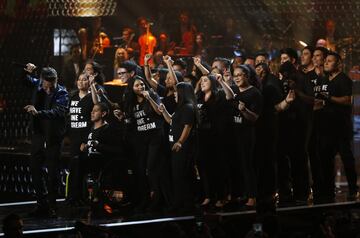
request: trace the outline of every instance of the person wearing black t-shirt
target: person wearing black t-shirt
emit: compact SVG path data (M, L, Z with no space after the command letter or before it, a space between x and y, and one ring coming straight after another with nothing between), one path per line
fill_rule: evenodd
M162 113L167 123L171 125L169 136L172 152L172 156L171 160L172 164L172 173L173 193L172 208L178 212L189 212L193 207L194 200L192 186L192 182L194 175L194 163L193 159L194 153L194 130L199 120L199 116L196 105L196 99L192 85L187 83L181 82L176 85L175 99L177 102L177 106L173 115L169 114L163 104L160 104L159 109Z
M358 195L357 176L355 168L355 160L351 149L352 131L351 110L352 84L352 80L341 71L341 58L336 52L330 52L325 59L324 70L327 75L322 81L320 86L316 88L316 99L314 107L318 110L321 123L319 123L320 151L320 156L323 174L323 190L321 196L325 199L332 201L335 196L334 182L335 178L334 171L334 157L338 151L343 162L349 188L349 198L355 199Z
M307 204L308 197L310 192L309 178L308 159L306 151L307 131L308 116L311 111L311 107L302 100L302 96L310 94L311 87L306 87L304 75L296 69L297 55L296 50L290 49L284 49L281 53L281 65L279 70L282 87L283 97L284 99L290 90L294 90L296 97L289 109L279 114L279 127L278 160L278 177L279 201L284 205L288 205L285 203Z
M200 204L203 206L208 206L211 202L217 207L222 207L222 202L225 198L225 193L224 189L225 185L226 169L226 159L223 155L225 150L224 146L219 146L219 142L221 141L223 132L226 128L224 124L228 122L231 118L228 112L231 104L227 100L234 99L234 94L230 87L226 84L221 75L213 75L211 74L207 76L202 76L200 85L201 91L197 94L198 98L197 103L200 115L200 122L198 130L199 147L197 163L203 187L204 195L204 201ZM223 90L218 90L218 83L222 86ZM230 131L226 131L225 133L230 133Z
M282 111L280 105L277 109L276 106L282 102L282 94L278 80L275 75L271 74L268 64L264 63L259 63L256 67L256 71L261 83L261 89L263 103L262 112L257 120L256 133L255 154L259 177L258 178L258 203L266 197L270 198L276 193L276 161L278 137L278 115L279 111Z
M68 135L70 140L71 154L72 158L70 162L69 193L67 200L71 205L75 205L79 203L81 199L81 187L82 173L80 164L84 157L84 153L80 153L80 144L86 142L91 126L91 113L93 106L100 101L93 83L90 87L90 80L85 74L81 74L76 82L78 90L73 93L70 97L68 131ZM89 77L94 78L94 75Z
M315 199L319 196L322 185L321 166L320 160L318 155L319 145L319 139L317 131L317 124L320 123L318 120L317 112L313 110L314 105L315 91L316 87L320 84L324 75L324 61L328 52L327 48L319 47L313 49L307 45L302 51L301 57L301 61L302 71L305 77L307 82L310 83L311 91L310 100L307 100L307 104L311 105L312 108L308 118L308 126L306 147L310 163L312 183L313 198Z
M249 81L250 77L250 71L247 65L241 65L234 68L233 76L236 87L234 87L235 98L234 99L233 120L235 133L236 149L236 156L231 161L231 180L232 198L237 199L242 195L247 199L246 206L250 207L254 207L256 202L257 181L255 169L254 155L255 137L255 125L262 109L262 97L260 91L255 87L251 85Z
M146 85L143 79L138 76L136 76L129 80L127 91L125 95L125 113L132 122L134 127L135 133L134 144L133 146L136 150L135 175L137 179L137 185L139 200L137 206L138 212L142 212L149 204L153 210L159 204L162 194L165 200L169 200L168 191L161 191L160 184L161 186L160 180L165 161L162 153L164 142L163 120L157 106L160 103L157 94L151 91L146 91ZM149 203L151 199L151 205Z
M115 140L113 130L110 126L104 119L109 115L109 109L106 103L98 103L93 106L91 113L91 121L93 125L87 137L86 142L80 145L80 151L86 154L87 158L86 163L84 163L86 172L90 172L95 179L99 182L100 176L104 169L109 163L118 158L122 155L123 151L121 145L118 144L118 140ZM95 195L99 195L97 193L99 191L95 191Z

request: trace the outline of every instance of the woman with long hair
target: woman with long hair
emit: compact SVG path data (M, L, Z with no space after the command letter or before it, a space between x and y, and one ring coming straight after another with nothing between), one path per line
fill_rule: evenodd
M172 151L172 156L171 160L172 164L172 171L173 195L172 206L175 212L189 212L193 208L194 200L192 185L192 180L194 177L194 164L193 160L194 152L194 131L199 121L199 115L196 104L196 100L193 88L191 84L181 82L176 85L175 99L177 103L176 111L171 115L170 115L162 103L160 104L159 109L166 121L171 126L169 136L169 140Z
M207 207L211 203L217 207L221 207L226 194L224 190L225 184L225 177L226 165L224 155L224 151L222 136L224 130L226 129L224 125L232 119L228 112L231 104L227 100L234 99L234 94L230 87L225 82L220 74L216 75L209 74L211 75L202 76L200 80L200 86L201 90L197 94L199 112L201 118L198 131L199 145L198 158L197 163L203 187L204 199L201 205ZM218 85L221 85L221 89L219 89ZM224 133L230 133L229 131Z
M116 71L120 68L121 64L127 60L128 60L128 54L126 50L127 49L121 48L117 48L116 52L115 50L114 63L114 78L118 78L118 71Z
M129 80L127 89L125 93L125 101L124 108L126 116L132 123L135 134L133 149L136 148L135 175L137 178L137 185L139 200L137 206L138 212L142 212L152 201L152 206L159 201L160 195L160 183L159 179L163 165L163 158L162 154L164 141L163 120L160 115L162 114L158 111L159 97L153 91L149 90L147 85L141 77L137 76Z

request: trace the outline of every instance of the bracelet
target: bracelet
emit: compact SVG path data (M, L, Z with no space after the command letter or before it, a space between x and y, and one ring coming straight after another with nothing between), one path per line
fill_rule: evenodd
M182 145L179 141L174 144L178 144L178 145L181 149Z
M289 103L286 99L284 100L286 104L290 105L290 101Z

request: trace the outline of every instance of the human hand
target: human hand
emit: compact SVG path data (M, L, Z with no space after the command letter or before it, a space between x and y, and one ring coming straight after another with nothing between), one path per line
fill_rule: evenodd
M38 112L34 106L32 105L26 105L24 108L26 112L30 113L30 114L34 115L38 114Z

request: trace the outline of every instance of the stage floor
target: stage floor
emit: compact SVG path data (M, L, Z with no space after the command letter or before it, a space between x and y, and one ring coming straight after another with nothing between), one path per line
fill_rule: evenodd
M40 218L29 217L28 214L31 210L35 208L35 202L33 201L26 202L8 203L0 204L0 219L2 220L7 214L14 213L19 215L23 218L24 224L23 234L36 234L40 235L72 232L75 226L75 222L79 221L85 224L103 227L112 229L127 226L150 224L169 222L175 222L190 221L196 219L195 215L184 216L154 215L138 215L124 216L118 215L106 216L96 216L91 212L89 207L83 207L73 208L66 206L64 200L60 199L58 202L58 218L49 219L49 218L44 219ZM280 217L281 214L298 213L312 213L336 208L337 209L343 207L360 208L360 200L352 201L346 201L346 187L343 187L343 189L337 193L336 202L332 203L316 204L309 203L308 205L298 206L277 207L276 212ZM223 217L225 220L227 217L256 216L256 210L235 210L230 212L224 212L222 211L205 213L205 216L212 216ZM0 230L0 236L3 236L2 230Z

